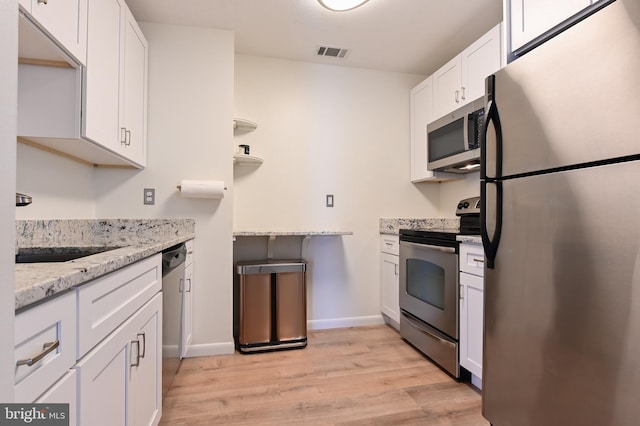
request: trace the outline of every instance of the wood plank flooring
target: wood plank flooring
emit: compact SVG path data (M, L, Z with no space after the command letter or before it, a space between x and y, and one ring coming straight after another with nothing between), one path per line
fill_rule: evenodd
M456 382L413 348L403 341L395 330L385 325L313 331L308 332L308 346L304 349L244 355L239 354L185 359L164 403L161 425L402 425L488 425L481 415L481 397L478 391L470 385Z

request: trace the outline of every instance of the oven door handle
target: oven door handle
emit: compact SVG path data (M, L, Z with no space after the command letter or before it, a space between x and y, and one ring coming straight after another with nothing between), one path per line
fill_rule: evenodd
M401 241L400 244L403 245L411 246L420 249L427 248L447 253L454 253L456 252L455 248L451 247L437 246L426 244L413 243L411 242Z
M416 321L403 313L404 319L412 326L418 330L432 338L442 344L455 348L456 344L444 339L443 339L438 336L434 335L433 333L426 329L420 324Z

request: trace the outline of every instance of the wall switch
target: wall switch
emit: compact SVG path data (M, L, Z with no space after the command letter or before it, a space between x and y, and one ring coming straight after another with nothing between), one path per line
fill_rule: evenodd
M331 194L327 194L326 197L326 207L334 207L334 196Z
M151 188L144 188L144 204L147 205L154 205L155 203L155 189Z

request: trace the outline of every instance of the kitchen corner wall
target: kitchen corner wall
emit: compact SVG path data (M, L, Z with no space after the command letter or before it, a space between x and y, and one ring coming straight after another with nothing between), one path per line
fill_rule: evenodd
M379 282L379 219L403 217L440 217L440 188L446 184L411 184L410 179L409 90L425 77L411 75L242 55L235 55L235 116L257 122L258 127L255 131L234 136L235 145L249 143L252 155L263 157L264 163L257 167L237 165L234 170L234 230L338 230L353 231L353 235L338 237L313 237L309 244L310 270L308 274L308 318L312 328L352 325L380 319ZM335 208L325 208L325 194L334 194Z
M100 218L194 218L196 222L194 261L195 285L193 354L233 352L232 325L232 211L233 205L232 136L234 36L231 31L141 23L141 28L149 44L148 137L148 166L144 170L96 169L96 215ZM182 179L223 180L230 187L222 200L196 199L182 198L176 188ZM143 205L143 188L156 188L156 205Z

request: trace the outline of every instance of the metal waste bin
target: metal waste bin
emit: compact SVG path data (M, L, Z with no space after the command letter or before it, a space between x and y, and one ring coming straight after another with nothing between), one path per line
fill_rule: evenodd
M238 314L239 320L237 342L239 351L243 353L281 349L304 348L307 343L306 316L306 263L302 261L284 261L271 260L260 262L240 262L235 265L238 276Z

